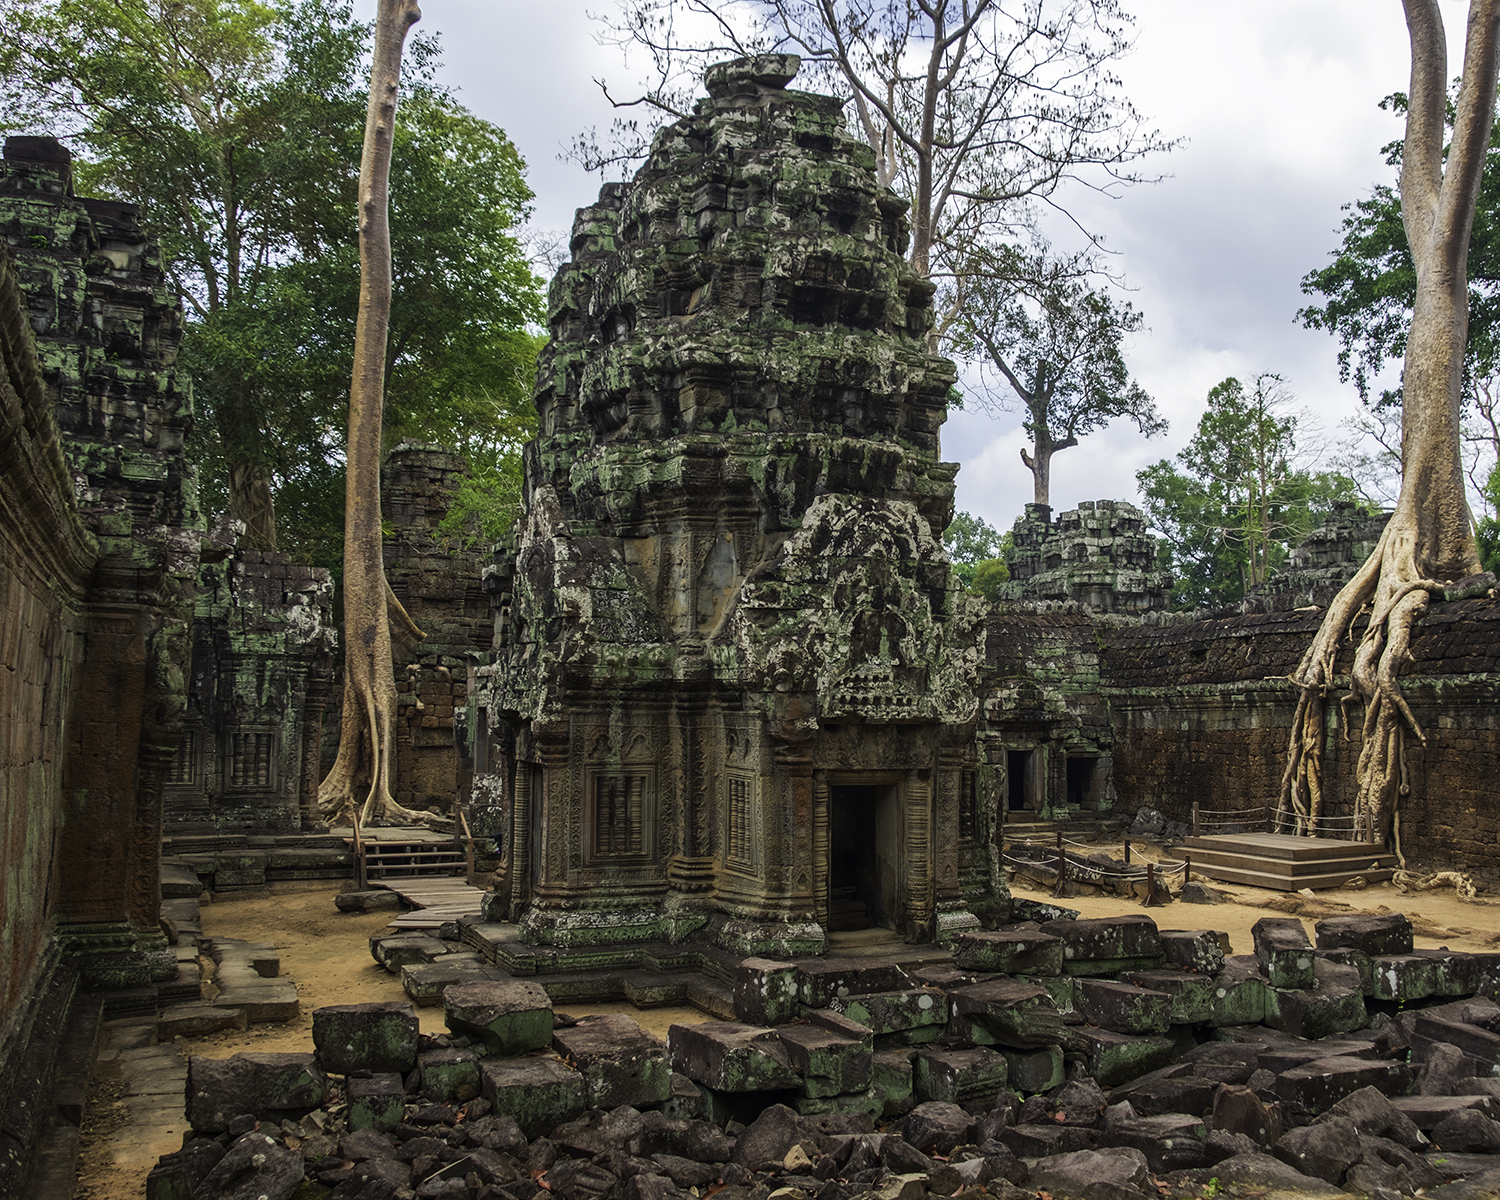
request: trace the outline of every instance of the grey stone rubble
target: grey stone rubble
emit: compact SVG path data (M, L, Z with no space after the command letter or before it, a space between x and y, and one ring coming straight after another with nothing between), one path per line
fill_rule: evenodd
M937 1195L1143 1200L1147 1196L1326 1195L1478 1197L1500 1192L1500 955L1413 949L1411 923L1401 914L1364 914L1318 921L1314 946L1296 922L1266 917L1254 928L1255 954L1226 956L1220 933L1160 930L1146 915L1094 920L1017 900L1011 924L960 936L951 964L906 969L882 959L739 959L728 991L734 1019L672 1025L665 1043L622 1015L564 1016L539 982L456 976L440 990L447 1035L421 1036L414 1006L403 1003L339 1005L313 1012L314 1054L249 1054L189 1061L184 1148L161 1159L147 1184L151 1200L229 1196L495 1200L717 1196L735 1200L912 1200ZM372 951L388 968L410 936L372 939ZM456 955L451 939L422 937Z

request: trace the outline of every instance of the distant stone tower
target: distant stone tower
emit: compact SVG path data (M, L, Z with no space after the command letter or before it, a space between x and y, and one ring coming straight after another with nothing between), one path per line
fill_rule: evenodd
M1083 502L1052 521L1050 506L1031 504L1013 526L1014 551L1010 560L1011 579L999 592L1002 600L1077 602L1097 612L1134 614L1167 608L1172 584L1171 574L1159 569L1156 539L1146 532L1145 516L1135 507L1124 501Z
M872 151L846 131L838 99L785 90L799 60L775 55L711 67L695 114L664 129L633 183L607 186L574 223L571 254L550 289L551 337L538 371L539 436L527 447L524 509L514 542L487 575L497 613L494 664L475 673L491 737L479 753L476 798L502 812L502 864L488 910L520 923L523 941L563 946L704 938L746 952L817 953L828 929L872 922L927 940L976 924L965 903L993 886L975 805L973 727L983 635L975 605L956 584L939 538L951 517L955 465L939 461L939 432L955 367L927 350L933 288L905 264L905 204L874 181Z

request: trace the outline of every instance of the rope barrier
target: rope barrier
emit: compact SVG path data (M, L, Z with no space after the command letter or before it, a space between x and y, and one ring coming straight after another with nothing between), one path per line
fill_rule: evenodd
M1263 805L1258 807L1247 810L1216 810L1200 809L1200 814L1225 815L1248 815L1254 813L1266 813L1269 809L1269 805Z

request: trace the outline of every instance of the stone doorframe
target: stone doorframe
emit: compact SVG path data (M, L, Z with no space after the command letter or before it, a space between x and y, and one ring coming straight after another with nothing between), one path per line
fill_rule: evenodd
M896 893L890 906L897 917L897 931L922 940L932 936L935 903L932 837L934 794L930 770L838 770L818 769L813 772L813 824L814 901L817 923L827 930L831 873L831 808L833 787L884 787L894 789L891 810L897 826L891 832L895 854Z

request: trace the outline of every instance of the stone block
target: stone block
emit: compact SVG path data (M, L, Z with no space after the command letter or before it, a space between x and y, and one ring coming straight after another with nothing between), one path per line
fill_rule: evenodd
M1209 1022L1213 1019L1215 986L1213 976L1182 970L1163 969L1128 973L1126 981L1139 987L1166 995L1168 999L1168 1020L1171 1025L1189 1025Z
M422 1052L418 1057L419 1090L422 1097L435 1103L464 1103L480 1095L480 1074L477 1055L470 1049L439 1048Z
M910 980L897 964L877 960L826 958L819 958L796 963L798 998L803 1006L816 1009L831 1008L842 1011L841 1001L859 995L900 991L910 987Z
M1064 972L1074 975L1096 975L1115 974L1126 970L1151 969L1161 965L1163 952L1156 923L1148 916L1127 914L1120 917L1049 921L1041 926L1041 932L1061 938L1063 942Z
M1065 1063L1061 1047L1055 1045L1035 1050L1019 1050L1001 1046L996 1049L1006 1059L1008 1087L1025 1095L1033 1095L1051 1090L1063 1082Z
M1109 1087L1136 1078L1171 1062L1175 1054L1175 1044L1171 1039L1157 1036L1133 1036L1100 1029L1084 1027L1070 1030L1070 1037L1082 1044L1089 1075L1102 1086Z
M341 912L356 912L363 913L385 911L399 911L401 907L401 899L398 893L387 889L372 889L363 891L349 891L336 894L334 898L336 908Z
M1090 1128L1050 1124L1021 1124L1007 1127L999 1131L998 1140L1018 1158L1044 1158L1098 1147L1099 1131Z
M1170 999L1165 993L1148 990L1133 984L1088 978L1078 982L1078 1010L1087 1022L1115 1032L1141 1034L1166 1032L1170 1022Z
M695 1025L674 1024L669 1028L668 1045L673 1069L706 1086L722 1092L738 1093L797 1088L801 1081L787 1059L787 1051L772 1029L730 1022L709 1022Z
M1080 1150L1040 1160L1027 1182L1029 1188L1060 1196L1085 1195L1117 1196L1146 1195L1150 1186L1147 1157L1138 1150L1126 1147L1113 1147L1100 1150Z
M372 958L389 972L396 973L409 964L430 963L450 953L451 948L444 942L427 934L405 933L401 934L371 936L369 942Z
M1483 976L1479 960L1474 954L1443 949L1416 949L1411 952L1416 957L1428 959L1433 965L1433 995L1449 997L1471 996L1478 992Z
M972 1142L975 1130L975 1120L970 1114L953 1102L932 1100L918 1105L901 1124L900 1132L903 1141L924 1155L950 1155L957 1146Z
M1431 959L1408 954L1371 956L1371 998L1409 1003L1434 995L1436 969Z
M193 1056L189 1059L186 1087L187 1118L195 1131L208 1134L224 1133L233 1117L248 1114L259 1118L301 1115L323 1104L327 1094L327 1079L311 1053L241 1053L222 1060Z
M1500 1097L1485 1095L1414 1095L1391 1097L1390 1103L1424 1133L1429 1133L1451 1113L1471 1108L1476 1109L1493 1119L1500 1120Z
M403 990L416 1004L423 1007L435 1006L443 1002L444 995L450 987L466 984L509 982L510 976L498 968L491 967L481 961L477 955L451 953L436 961L411 963L400 968Z
M818 1010L805 1010L804 1015L811 1023L851 1039L860 1041L869 1046L873 1046L873 1030L831 1009Z
M200 1037L211 1033L228 1030L245 1030L248 1026L248 1017L244 1009L219 1006L211 1003L204 1002L176 1005L165 1009L158 1024L157 1033L159 1040L166 1042L176 1037Z
M872 1053L870 1041L860 1037L852 1037L815 1024L784 1026L777 1030L789 1064L803 1078L802 1092L810 1098L830 1097L843 1093L864 1092L869 1088Z
M1193 1115L1174 1113L1113 1122L1099 1133L1100 1146L1135 1149L1143 1154L1152 1172L1159 1174L1207 1165L1206 1145L1207 1129L1202 1120Z
M494 1059L481 1062L481 1085L484 1098L490 1101L495 1115L512 1117L528 1139L534 1139L582 1113L585 1106L585 1090L581 1074L556 1059L527 1056L513 1059Z
M1210 930L1161 930L1159 936L1165 965L1187 971L1194 971L1207 975L1215 975L1222 969L1226 953L1224 935Z
M625 1105L641 1108L663 1104L672 1094L672 1072L665 1045L626 1015L597 1015L580 1018L575 1025L554 1030L554 1047L582 1075L587 1105L610 1110Z
M515 1055L549 1047L553 1037L553 1013L551 1001L545 989L538 984L514 980L502 981L456 982L448 987L443 996L445 1025L453 1032L479 1040L486 1054Z
M1331 962L1354 969L1359 974L1361 993L1366 996L1373 995L1373 961L1371 957L1360 950L1348 948L1316 949L1315 954L1317 960Z
M1295 918L1280 918L1266 917L1258 920L1252 928L1255 953L1272 988L1304 989L1314 987L1313 951L1301 921Z
M811 1117L833 1114L842 1114L850 1116L866 1116L872 1121L880 1119L885 1112L884 1097L872 1086L860 1092L843 1093L827 1097L793 1096L790 1100L791 1107L800 1115Z
M913 1060L915 1051L907 1049L892 1049L873 1052L871 1066L872 1088L882 1100L882 1116L893 1117L910 1111L916 1104L913 1079Z
M401 1002L374 1002L361 1004L326 1006L313 1010L312 1037L318 1059L324 1070L336 1074L409 1072L416 1061L419 1023L412 1005Z
M1047 990L1037 984L1015 980L994 980L953 990L949 996L954 1015L966 1018L972 1025L988 1034L992 1043L1021 1049L1037 1048L1058 1043L1062 1035L1061 1015Z
M734 981L734 1011L736 1020L749 1024L776 1025L795 1019L800 1001L799 974L796 964L760 958L746 958L737 968Z
M402 1076L392 1073L384 1073L363 1077L350 1077L347 1085L349 1130L356 1131L364 1129L389 1130L402 1122L404 1116L405 1096Z
M1166 1078L1154 1078L1131 1088L1127 1098L1132 1108L1141 1116L1152 1116L1175 1113L1180 1114L1200 1115L1209 1109L1220 1086L1217 1081L1192 1074L1181 1074Z
M1273 1152L1277 1158L1305 1174L1332 1184L1340 1183L1346 1170L1361 1157L1362 1153L1358 1132L1350 1121L1336 1119L1290 1130L1274 1145Z
M953 946L954 965L964 970L1034 975L1058 975L1062 973L1064 944L1061 938L1035 930L1013 929L991 931L973 931L958 935Z
M1341 1057L1317 1059L1282 1071L1273 1084L1276 1095L1285 1102L1301 1106L1307 1112L1314 1115L1324 1112L1349 1095L1366 1086L1373 1086L1388 1096L1401 1095L1409 1091L1414 1078L1413 1068L1402 1062Z
M825 1006L872 1030L876 1035L935 1028L940 1031L947 1021L947 1005L943 993L934 989L919 988L902 991L832 997Z
M991 1099L1006 1087L1007 1065L1003 1055L984 1047L961 1050L920 1050L915 1057L913 1082L917 1098L922 1101L939 1101L954 1104Z
M1410 920L1402 913L1361 913L1319 920L1315 924L1316 947L1321 950L1352 949L1370 956L1411 954L1413 947L1413 930Z
M1316 958L1314 965L1315 987L1303 990L1273 989L1264 1024L1302 1038L1321 1039L1363 1028L1368 1020L1358 968Z
M1229 1027L1260 1024L1264 1021L1272 1001L1269 984L1262 974L1258 959L1252 956L1232 956L1226 960L1225 967L1215 979L1213 993L1214 1013L1210 1023L1218 1027Z
M1217 1090L1212 1101L1211 1128L1229 1133L1246 1136L1257 1145L1267 1150L1279 1140L1283 1132L1283 1118L1279 1105L1266 1103L1252 1088L1246 1086L1222 1085Z

